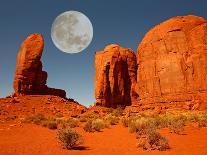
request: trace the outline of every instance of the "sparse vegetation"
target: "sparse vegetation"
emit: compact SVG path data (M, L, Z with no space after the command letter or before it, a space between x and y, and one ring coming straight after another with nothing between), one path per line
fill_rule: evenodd
M67 125L71 128L74 128L79 126L79 120L76 118L70 118L66 121Z
M103 129L105 126L104 121L101 119L95 119L97 120L93 120L92 123L92 128L96 131L100 132L102 128Z
M51 120L46 120L41 123L42 125L42 126L46 127L50 129L57 129L58 126L57 121Z
M119 107L115 109L111 108L110 107L107 111L107 113L112 115L113 116L119 117L123 115L123 109L120 107Z
M35 115L25 117L22 121L24 123L33 123L39 125L44 121L47 119L43 116L45 115L40 114L37 114Z
M174 133L179 134L184 130L185 122L184 121L180 119L181 120L176 120L170 123L172 124L169 124L169 128L171 133Z
M150 129L146 130L146 131L145 135L140 137L138 140L138 145L136 146L140 147L145 150L158 150L163 151L167 149L169 149L169 147L168 140L155 130L153 129Z
M106 127L105 122L101 119L97 119L93 120L88 120L85 125L83 129L87 132L92 132L96 131L100 132L102 129Z
M81 123L82 122L87 122L88 120L92 120L100 118L99 114L98 114L94 112L88 112L90 113L85 113L81 115L79 119Z
M88 120L84 126L83 129L87 132L93 132L92 121L93 120Z
M119 118L110 114L106 116L105 119L106 123L105 121L106 125L108 123L110 125L115 125L119 122Z
M58 130L58 138L62 144L63 148L68 149L72 149L83 143L83 140L81 135L74 130L69 128L65 128L67 129L62 129Z
M130 122L128 126L129 130L130 133L137 132L135 133L140 133L140 134L146 130L148 129L146 128L152 128L152 127L149 122L149 119L145 118L141 117L143 118L133 120L131 121Z

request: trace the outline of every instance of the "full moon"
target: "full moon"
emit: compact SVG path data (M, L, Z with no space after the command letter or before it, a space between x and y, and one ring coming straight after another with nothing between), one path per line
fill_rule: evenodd
M52 25L51 32L51 34L52 40L56 47L60 50L67 53L76 53L81 52L88 47L92 40L93 36L93 27L90 21L87 16L84 15L84 14L77 11L67 11L57 16Z

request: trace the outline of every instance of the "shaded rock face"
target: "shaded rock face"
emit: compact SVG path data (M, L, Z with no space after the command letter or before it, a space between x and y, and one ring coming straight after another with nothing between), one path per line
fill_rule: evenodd
M136 81L137 76L136 75L137 66L136 61L136 57L132 50L123 48L118 45L113 44L108 46L102 51L96 52L95 57L95 91L96 105L99 105L109 107L113 107L131 105L131 104L137 97L137 95L135 91Z
M42 35L40 34L32 34L25 39L21 45L17 56L16 66L16 70L14 80L14 86L15 94L43 94L54 95L62 97L65 97L66 95L65 91L63 90L56 89L52 88L48 88L46 84L47 78L47 72L43 71L42 70L42 64L41 59L40 61L43 52L44 44L44 40Z
M181 16L172 18L156 26L147 33L142 41L138 47L137 52L137 61L138 67L137 76L137 82L136 89L140 97L141 101L150 102L154 103L157 102L182 102L185 104L190 104L185 102L197 101L194 103L201 102L205 104L203 105L207 105L205 99L207 99L206 93L207 91L207 21L200 17L190 15L188 16Z

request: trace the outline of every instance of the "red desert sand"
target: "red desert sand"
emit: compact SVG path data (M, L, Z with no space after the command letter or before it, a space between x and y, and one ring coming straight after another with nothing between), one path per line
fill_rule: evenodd
M114 126L110 129L104 129L103 132L89 133L84 132L81 128L76 129L84 136L84 143L76 150L64 150L58 142L56 138L56 131L51 130L35 125L17 124L19 123L8 123L4 124L1 124L0 131L0 154L5 155L23 155L21 154L30 155L58 155L62 154L77 155L120 155L153 154L190 155L195 155L199 154L202 155L207 154L207 128L202 128L200 129L192 127L186 127L183 135L180 135L169 133L168 129L162 129L160 132L168 138L171 149L163 152L157 151L143 151L142 149L138 149L136 146L137 141L134 134L130 134L127 128L125 128L121 125Z

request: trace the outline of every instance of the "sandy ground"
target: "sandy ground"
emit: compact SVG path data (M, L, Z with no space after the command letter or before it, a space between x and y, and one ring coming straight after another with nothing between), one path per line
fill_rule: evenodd
M85 141L83 145L76 150L65 150L61 147L56 138L56 131L47 129L40 126L29 124L7 123L0 124L0 154L3 155L117 155L158 154L190 155L203 155L207 154L207 128L186 127L183 135L178 135L169 133L168 129L164 129L160 132L168 138L171 149L167 151L145 151L136 148L137 141L134 134L130 134L127 128L125 128L121 125L114 126L109 129L104 129L103 132L86 133L81 129L77 129L83 136Z

